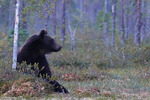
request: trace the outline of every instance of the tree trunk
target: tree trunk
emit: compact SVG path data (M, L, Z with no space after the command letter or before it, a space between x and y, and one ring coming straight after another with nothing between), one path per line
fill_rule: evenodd
M62 0L62 15L61 22L62 20L61 27L61 39L63 44L65 40L65 27L66 29L65 20L65 6L66 2L65 1L67 0Z
M148 10L147 5L148 2L145 0L144 2L143 0L141 7L142 5L142 13L143 11L142 15L143 13L142 20L142 32L141 41L145 40L147 38L145 38L147 35L147 29L146 31L147 25L147 8Z
M73 50L74 52L75 48L75 35L76 29L75 27L74 32L72 29L70 24L68 22L68 27L70 32L71 38L71 50Z
M19 21L19 10L20 2L21 1L17 0L16 5L15 19L15 23L14 34L14 38L13 51L13 63L12 68L16 68L17 64L17 49L18 39L18 35Z
M106 46L108 49L109 43L109 39L108 26L108 0L105 0L105 12L104 25L104 31L106 42Z
M54 38L56 41L56 1L54 1L55 6L53 10L53 30Z
M141 0L136 0L136 7L137 5L136 12L136 16L137 14L136 20L137 18L136 23L136 28L135 39L135 43L138 47L140 45L141 39L141 25L142 27L141 18Z
M124 46L124 35L125 37L124 32L124 0L121 0L120 3L121 10L120 17L120 26L121 40L121 45Z
M129 35L129 0L126 0L126 30L125 28L126 32L126 39L128 39Z
M70 13L67 13L67 17L68 21L67 20L68 24L67 23L70 34L71 38L71 50L73 50L74 52L76 45L75 38L76 30L79 24L79 21L78 21L73 29L70 24L71 23L70 20L71 20L69 14Z
M112 17L113 15L112 24L112 38L111 45L114 46L115 44L115 36L116 22L116 0L113 0L112 11Z
M122 55L124 61L125 59L124 46L125 35L124 28L124 0L120 0L121 13L120 14L120 27L121 39L122 51ZM123 63L123 65L124 65L124 64Z

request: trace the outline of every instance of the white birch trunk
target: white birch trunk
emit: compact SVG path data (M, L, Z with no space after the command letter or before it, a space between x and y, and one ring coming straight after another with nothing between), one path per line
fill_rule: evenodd
M75 48L75 44L76 46L75 39L75 35L77 27L79 23L80 22L78 22L75 27L73 31L71 27L71 26L68 22L68 27L70 32L71 38L71 50L73 50L74 52Z
M77 28L79 24L79 20L77 23L74 28L75 29L71 28L70 21L70 17L68 12L68 28L70 32L71 40L71 50L73 50L74 52L76 44L75 41L75 35Z
M14 34L14 38L13 51L13 63L12 68L16 68L17 64L17 51L18 37L18 33L19 19L19 10L20 2L21 1L17 0L16 6L15 19L15 23Z

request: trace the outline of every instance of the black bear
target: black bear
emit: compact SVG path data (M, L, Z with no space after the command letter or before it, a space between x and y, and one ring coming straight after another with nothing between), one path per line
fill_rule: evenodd
M49 54L53 52L57 52L61 50L61 46L57 44L54 40L54 39L47 35L47 31L45 30L41 30L40 34L31 36L23 45L22 47L18 49L17 56L17 61L20 65L24 60L27 64L35 65L33 64L38 63L38 67L39 71L38 76L42 75L42 78L46 79L48 82L54 86L54 91L57 92L69 93L67 89L58 83L57 81L53 80L49 81L51 80L48 79L52 77L51 72L49 68L49 65L46 59L45 54ZM34 69L33 66L31 69L35 70ZM17 67L17 71L19 68L20 67ZM48 75L49 78L47 78Z

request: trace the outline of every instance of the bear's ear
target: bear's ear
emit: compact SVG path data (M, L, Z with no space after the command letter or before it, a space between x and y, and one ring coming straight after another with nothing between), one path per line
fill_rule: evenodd
M46 29L42 29L39 35L42 39L47 33Z

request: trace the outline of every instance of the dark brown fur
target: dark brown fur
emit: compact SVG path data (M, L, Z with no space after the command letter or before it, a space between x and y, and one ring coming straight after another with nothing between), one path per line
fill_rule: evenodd
M52 52L57 52L61 50L61 46L56 43L50 36L47 36L47 31L45 30L41 30L40 34L38 35L34 35L29 38L23 45L19 50L18 48L17 57L17 61L20 65L24 60L28 64L34 65L36 63L40 64L38 65L39 69L40 70L39 75L43 75L41 76L48 81L49 81L49 83L54 85L54 91L57 92L61 92L68 93L67 89L61 85L56 81L55 80L51 81L45 77L46 75L46 74L51 78L52 74L51 76L51 72L49 66L49 65L46 59L45 54L50 54ZM43 68L44 65L44 70ZM18 67L17 69L19 69Z

